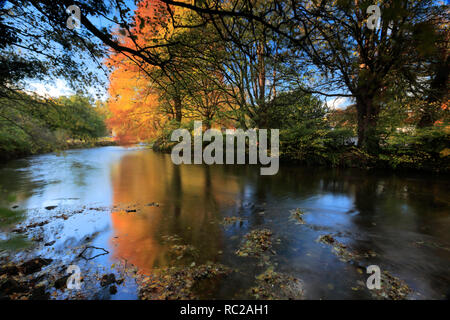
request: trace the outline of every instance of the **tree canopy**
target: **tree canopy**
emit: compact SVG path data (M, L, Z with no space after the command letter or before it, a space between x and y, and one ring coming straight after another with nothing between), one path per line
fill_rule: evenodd
M175 0L109 1L11 1L1 11L0 19L1 37L1 94L5 96L25 89L29 79L66 79L74 89L87 91L102 78L108 81L109 126L121 140L149 140L157 138L167 127L184 125L199 118L209 127L272 128L295 127L333 118L335 113L326 102L338 97L354 105L355 117L350 117L358 147L366 152L377 153L393 132L401 127L413 125L420 129L430 127L448 120L449 42L448 6L439 1L425 0L376 1L362 0L301 0L285 1L233 0L179 1ZM67 20L73 15L65 10L72 5L80 7L80 28L68 28ZM369 9L375 5L381 10L379 20ZM326 124L331 130L336 123L349 123L334 120ZM374 21L375 29L369 26Z

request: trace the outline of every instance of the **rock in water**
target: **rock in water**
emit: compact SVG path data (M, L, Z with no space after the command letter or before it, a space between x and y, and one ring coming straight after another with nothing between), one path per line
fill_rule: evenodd
M100 283L102 287L103 287L107 286L116 282L115 275L113 274L106 275L105 273L102 278Z
M109 289L110 294L114 295L115 294L117 293L117 287L114 285L112 285Z
M19 268L20 272L26 275L28 275L36 272L41 270L42 268L43 267L48 265L53 261L52 259L36 258L25 262L19 266Z

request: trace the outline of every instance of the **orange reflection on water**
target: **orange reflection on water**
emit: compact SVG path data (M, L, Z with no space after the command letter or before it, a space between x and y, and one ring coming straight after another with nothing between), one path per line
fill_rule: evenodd
M142 151L126 155L111 167L111 181L113 189L113 205L123 209L113 212L111 216L113 232L111 243L114 259L125 259L145 272L153 268L187 262L181 259L176 259L170 250L171 246L176 244L191 245L196 248L198 254L192 257L198 263L203 263L207 261L217 261L219 257L218 251L222 250L222 229L219 223L221 219L220 210L221 206L233 203L233 196L238 189L238 183L230 179L226 179L219 169L206 166L175 166L171 163L170 156L149 152L143 155ZM169 241L164 236L177 236L180 241ZM152 202L160 203L160 207L148 206ZM125 212L128 206L138 212ZM214 170L217 170L213 180L211 176Z

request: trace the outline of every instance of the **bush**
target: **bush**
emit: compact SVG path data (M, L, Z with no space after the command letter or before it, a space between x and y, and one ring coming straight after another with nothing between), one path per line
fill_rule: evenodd
M445 124L436 126L416 129L411 132L397 132L391 135L387 140L379 157L380 161L386 166L396 169L398 168L405 169L422 169L436 171L449 171L450 156L447 151L450 147L450 126Z
M352 140L355 136L355 134L353 130L348 128L336 128L327 132L327 138L328 144L327 142L327 147L332 148L330 149L342 150L342 147L346 147L349 146L354 145L354 141Z
M157 137L153 143L153 149L156 151L166 152L170 152L172 149L178 142L171 141L171 136L173 131L177 129L187 129L192 134L194 127L194 121L184 123L180 123L175 120L171 120L165 124L160 135Z
M327 145L331 143L331 139L327 135L329 130L323 130L312 128L306 128L304 125L296 128L288 129L280 131L280 158L310 165L315 164L323 165L330 162L330 157L328 153Z

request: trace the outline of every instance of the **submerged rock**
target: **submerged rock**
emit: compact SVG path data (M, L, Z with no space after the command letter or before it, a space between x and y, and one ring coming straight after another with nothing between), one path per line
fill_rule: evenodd
M333 238L331 234L327 234L319 237L318 241L323 243L331 245L337 243L337 241Z
M379 299L402 300L406 299L407 297L412 291L406 283L398 278L393 276L387 271L383 271L381 275L381 289L377 290L377 289L370 290L373 297Z
M384 299L399 300L406 299L407 297L412 291L405 282L393 276L387 271L383 271L381 275L381 289L375 289L369 290L372 296L377 299ZM365 253L359 253L351 251L343 244L338 241L331 235L327 234L319 237L316 241L333 246L333 252L344 262L355 262L358 267L360 273L363 274L364 267L361 266L358 261L363 258L368 258L376 256L376 253L370 250ZM360 287L365 290L366 286L363 281ZM354 290L358 290L358 288L351 288Z
M28 291L28 287L25 285L12 278L8 278L0 282L0 296L3 295L9 295L15 293L23 293Z
M287 274L275 272L271 267L262 274L256 277L256 286L250 289L251 294L257 299L284 300L294 300L302 299L304 292L302 281Z
M317 241L325 244L330 245L333 247L333 253L338 256L341 261L345 262L354 261L362 257L358 254L347 249L347 246L342 243L338 241L330 234L320 236L317 240Z
M203 265L188 267L176 267L154 270L153 274L148 276L144 275L138 280L139 288L139 298L145 300L167 300L194 299L199 298L194 290L204 281L209 280L218 280L224 276L228 275L231 271L228 267L218 264Z
M155 202L151 202L151 203L146 204L146 206L152 206L159 207L159 204Z
M65 289L67 284L67 280L69 279L70 275L66 275L60 278L55 281L54 286L57 289Z
M174 244L170 246L169 250L169 254L170 256L175 258L178 260L182 259L184 257L195 257L199 255L198 251L195 247L191 245Z
M111 285L113 286L110 286L109 290L110 294L114 295L115 294L117 293L117 287L115 285Z
M41 270L43 267L48 265L53 261L52 259L36 258L25 262L18 267L20 272L23 274L28 275L36 272Z
M291 218L296 220L298 224L305 224L305 222L303 218L304 213L305 212L298 208L289 212L291 212Z
M44 286L36 286L36 287L32 289L30 299L33 300L47 300L50 298L50 294L46 291Z
M29 229L37 227L40 227L45 225L49 223L49 221L41 221L43 222L38 222L30 224L24 227L13 229L12 232L19 233L24 233Z
M8 265L0 268L0 275L6 274L6 275L10 276L17 275L19 272L19 268L17 266L13 265Z
M242 256L259 256L267 250L272 247L272 240L271 242L272 231L265 229L260 230L254 230L249 233L245 235L245 238L241 246L236 252L237 255Z
M244 220L240 217L233 216L231 217L225 217L221 223L222 225L227 226L237 223L240 223L238 224L242 225Z
M116 283L116 279L114 274L111 273L111 274L106 275L108 274L103 275L103 276L100 283L102 287L103 287Z

